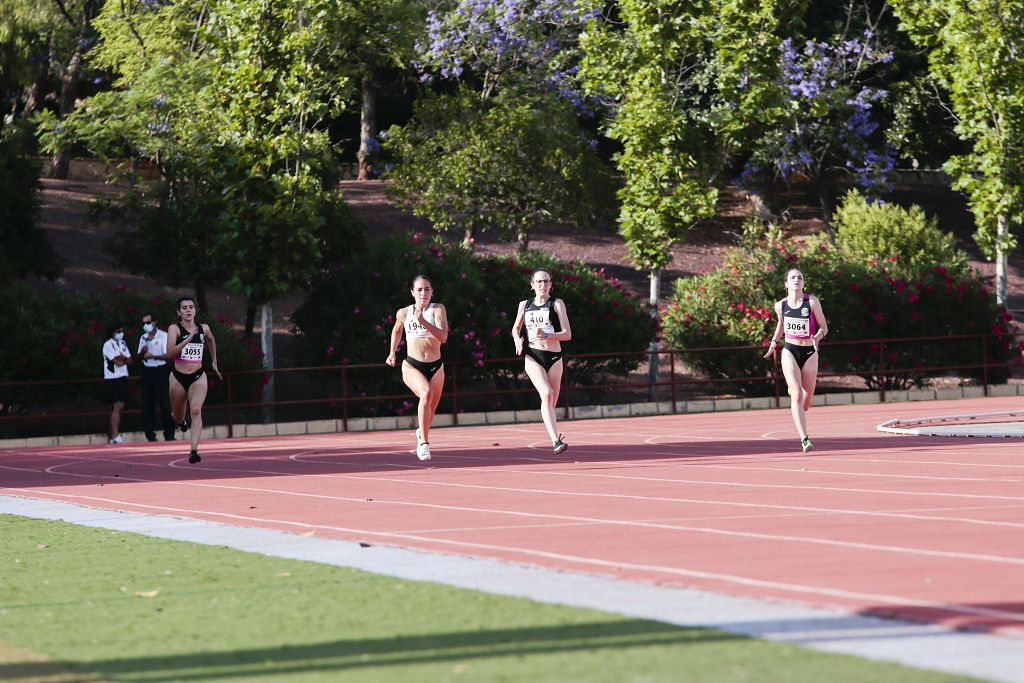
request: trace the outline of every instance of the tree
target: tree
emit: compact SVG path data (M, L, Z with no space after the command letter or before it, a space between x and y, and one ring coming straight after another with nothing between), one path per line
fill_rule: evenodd
M840 186L848 182L875 196L884 191L896 159L895 151L884 143L874 111L877 102L888 94L884 88L868 86L865 81L871 67L891 61L892 53L878 47L875 31L868 29L856 37L840 37L827 42L810 39L800 43L788 38L782 42L780 60L781 84L786 97L777 126L772 126L755 151L745 173L756 174L767 169L785 178L799 175L811 179L817 190L824 220L830 225Z
M390 130L384 148L397 158L388 176L393 179L393 196L435 222L439 230L462 225L468 247L477 232L494 226L508 238L518 238L521 250L527 249L530 229L542 219L584 225L599 219L608 208L608 176L596 153L596 141L586 134L577 117L590 110L576 82L578 51L574 49L580 33L593 14L591 0L508 0L500 4L483 0L449 0L427 14L427 33L418 50L424 83L433 84L439 92L426 97L407 126Z
M28 154L30 148L23 132L13 130L4 132L0 131L0 283L6 284L29 275L37 275L53 279L61 273L62 266L42 230L37 226L40 184L38 163Z
M786 3L769 0L738 0L710 4L645 0L621 0L613 5L603 22L593 24L583 39L583 79L590 94L610 103L612 109L604 132L623 146L615 160L626 181L618 194L621 202L620 225L636 267L651 271L651 302L656 308L660 293L660 271L672 260L671 245L685 240L686 232L696 221L714 214L717 201L716 178L731 149L746 142L773 95L777 16L786 12Z
M579 131L572 108L557 98L502 94L484 100L464 87L451 95L425 96L417 105L415 118L404 127L393 126L385 139L388 149L401 160L387 176L392 179L391 196L409 205L416 214L430 219L437 230L464 229L464 244L471 245L478 230L493 228L504 238L517 240L521 252L528 250L530 229L541 222L561 222L588 225L606 217L610 183L590 143Z
M339 24L344 8L330 1L270 0L183 0L174 4L110 5L97 23L103 39L96 58L120 74L116 90L86 101L61 131L43 119L44 136L75 135L101 155L126 149L157 164L163 179L147 197L148 186L139 187L134 200L148 218L138 225L178 251L173 259L180 267L190 263L213 264L212 270L193 272L194 276L219 276L247 299L251 309L263 307L265 360L272 364L270 303L277 297L309 282L333 241L344 241L349 250L360 245L361 227L345 209L336 182L335 164L325 129L327 120L345 106L348 80L336 75L348 54L340 48ZM147 273L155 266L137 263ZM159 217L175 219L171 224L161 223Z
M966 194L977 225L975 239L985 255L996 262L996 292L999 303L1006 302L1008 254L1017 246L1012 229L1024 220L1024 0L895 0L893 4L903 26L917 43L929 50L930 72L936 81L948 90L957 120L956 133L972 145L969 151L951 158L944 168L955 178L954 187Z
M346 44L356 59L352 76L360 85L360 137L357 155L359 180L373 179L378 172L376 165L381 146L378 136L377 97L381 78L385 74L396 70L401 73L409 71L415 56L415 38L426 12L423 1L418 0L350 0L351 13L343 23Z
M770 90L764 88L763 72L773 73L771 62L764 58L773 52L776 1L740 0L710 4L684 1L620 0L612 5L603 22L594 22L581 42L584 53L582 73L589 92L611 104L612 111L604 130L623 147L615 160L624 177L619 223L636 267L650 270L650 299L653 315L658 315L662 269L672 260L671 245L685 240L686 231L699 220L713 215L717 204L716 178L731 145L746 139L751 113L762 107ZM651 342L650 376L655 381L658 372L657 339Z

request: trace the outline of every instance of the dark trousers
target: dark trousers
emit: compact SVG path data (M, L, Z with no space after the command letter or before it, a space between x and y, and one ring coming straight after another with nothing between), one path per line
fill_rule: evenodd
M154 420L155 404L159 406L161 417L161 423L165 440L175 440L175 426L173 422L169 394L169 377L170 369L169 364L157 367L150 367L143 365L141 369L142 416L144 431L148 440L152 442L156 440Z

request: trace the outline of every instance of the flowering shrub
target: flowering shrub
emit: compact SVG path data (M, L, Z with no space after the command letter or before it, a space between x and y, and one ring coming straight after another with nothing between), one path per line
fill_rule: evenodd
M458 364L460 388L467 379L503 386L512 381L523 362L487 364L483 361L512 357L515 349L510 334L519 302L531 296L529 277L537 266L550 269L554 283L553 295L565 301L574 339L563 347L571 354L645 350L657 330L645 302L626 291L618 281L588 268L584 263L564 263L537 251L514 257L479 257L460 246L433 241L419 233L373 241L361 255L341 271L328 273L314 284L306 301L294 312L293 320L298 338L297 360L304 365L383 363L388 353L390 335L398 309L413 303L409 292L412 278L420 274L428 275L434 287L433 301L446 305L451 333L442 350L451 374L452 363ZM636 367L639 361L580 360L571 362L568 381L583 384L598 371L627 372ZM387 371L387 378L376 390L390 387L404 392L397 372ZM378 382L383 373L373 373Z
M163 329L177 318L175 310L176 298L132 292L122 285L105 294L40 293L19 282L8 290L9 307L13 317L0 350L0 379L8 381L96 379L96 384L70 384L42 389L5 389L0 401L4 412L27 412L57 400L74 400L87 397L99 397L102 374L101 350L112 324L124 325L126 342L134 357L141 333L141 318L144 313L152 311ZM210 325L217 340L219 366L222 372L261 368L262 355L256 343L246 339L223 317L210 317L200 313L199 320ZM215 380L210 383L212 401L220 400L221 384ZM130 374L138 375L139 362L130 365Z
M973 270L953 271L942 265L919 260L905 263L899 254L864 263L831 246L826 240L813 240L801 251L789 249L779 228L772 227L760 238L752 237L755 228L749 226L744 247L730 252L723 267L708 274L676 282L673 296L662 310L664 338L676 349L753 344L758 348L714 353L693 353L686 360L696 369L714 378L765 377L771 370L771 362L762 358L776 323L773 305L785 295L785 272L794 266L803 270L807 291L818 297L830 326L820 363L821 372L849 372L861 375L870 387L902 388L923 383L928 376L943 372L925 370L935 366L1009 362L1016 352L1008 325L1013 318L995 300L994 293L982 277ZM845 340L954 335L988 334L984 351L977 339L886 344L883 359L879 343L836 344ZM882 377L876 373L881 365L902 371ZM743 385L752 394L768 386L757 382ZM989 369L989 380L999 381L1006 372ZM981 368L961 371L964 376L981 376Z

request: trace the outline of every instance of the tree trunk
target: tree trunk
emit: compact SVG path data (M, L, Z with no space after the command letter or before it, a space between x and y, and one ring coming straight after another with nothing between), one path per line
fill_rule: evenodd
M473 250L475 247L475 236L477 229L475 222L466 225L464 233L463 246Z
M649 401L656 403L659 399L659 387L655 385L659 378L660 363L658 338L651 340L649 348L650 353L649 366L649 381L651 385L649 391ZM649 298L652 309L652 315L656 320L659 316L661 273L661 268L651 270L650 277L650 285Z
M374 170L379 148L379 143L376 138L377 124L377 109L373 73L369 70L362 80L362 100L360 116L360 146L357 154L358 164L358 180L370 180L374 178Z
M77 46L67 67L61 75L61 88L59 104L59 112L62 118L69 114L73 111L78 89L78 74L82 65L83 57L81 48ZM67 179L68 175L71 156L71 149L64 149L57 152L52 158L49 173L49 178L60 179Z
M33 80L32 84L26 91L26 100L25 105L20 114L21 117L26 119L30 117L39 110L44 94L43 90L42 75Z
M269 301L261 305L261 349L263 353L263 369L274 369L273 339L273 316L272 305ZM267 373L267 380L263 388L263 403L270 403L274 402L275 388L275 373ZM274 421L274 410L272 405L264 405L263 410L263 419L266 424Z
M254 333L254 329L257 304L248 301L246 308L246 318L244 330L244 337L252 337Z
M205 313L209 311L208 307L207 294L205 285L200 279L194 279L194 288L195 292L197 309L202 311Z
M1009 230L1009 219L1005 214L997 217L997 231L995 263L996 269L995 278L995 282L997 302L1005 306L1008 286L1008 255L1005 246Z
M530 238L528 230L524 228L520 228L517 233L518 250L520 254L525 254L529 248L529 240Z
M830 240L834 242L835 238L834 229L832 224L832 220L834 212L834 194L833 189L827 181L824 181L819 184L819 199L825 225Z

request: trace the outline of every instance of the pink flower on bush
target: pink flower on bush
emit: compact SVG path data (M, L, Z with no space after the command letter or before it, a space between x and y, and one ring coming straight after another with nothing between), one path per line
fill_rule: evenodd
M849 289L853 292L857 292L861 289L859 283L853 282L852 284L851 282Z
M333 345L327 347L326 352L327 357L331 357L335 354L335 349Z

